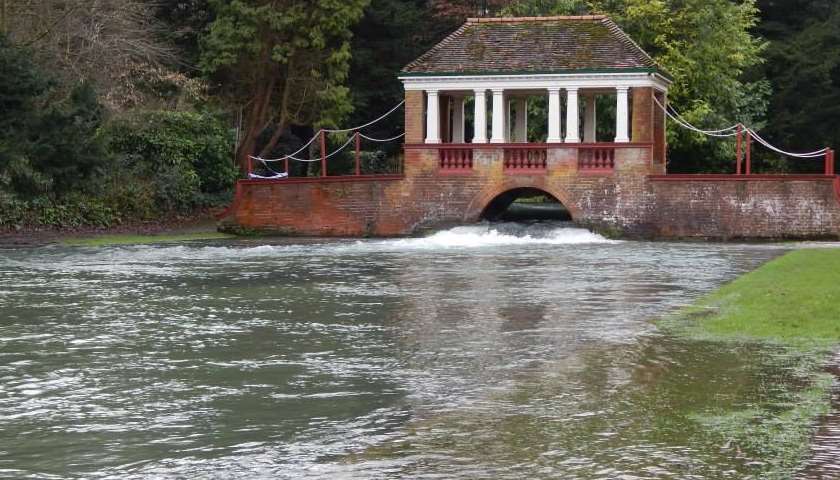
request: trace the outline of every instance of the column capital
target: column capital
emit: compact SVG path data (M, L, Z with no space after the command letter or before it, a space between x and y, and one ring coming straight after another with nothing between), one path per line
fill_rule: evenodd
M439 92L439 89L435 88L431 88L433 89L425 89L425 92L429 95L433 95L437 96Z
M482 95L486 93L487 89L482 87L480 88L473 88L473 92L477 95Z
M566 87L565 90L569 93L576 93L578 92L580 87Z
M628 86L618 86L616 87L615 87L618 92L625 92L629 91L630 87Z
M494 93L492 94L503 94L505 90L504 88L498 87L497 88L493 88L489 89Z
M560 87L548 87L547 90L550 93L560 94L558 93L563 89Z

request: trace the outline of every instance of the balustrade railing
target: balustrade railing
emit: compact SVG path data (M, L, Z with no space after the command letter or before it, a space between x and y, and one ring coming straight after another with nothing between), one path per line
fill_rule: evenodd
M450 172L467 172L473 169L473 147L443 147L439 149L439 166L440 170Z
M615 166L615 147L609 146L582 146L578 148L578 169L582 171L599 172L608 172L613 170Z
M534 171L544 171L547 167L547 149L544 147L527 146L529 147L506 147L504 150L504 169L510 171L517 171L521 172Z

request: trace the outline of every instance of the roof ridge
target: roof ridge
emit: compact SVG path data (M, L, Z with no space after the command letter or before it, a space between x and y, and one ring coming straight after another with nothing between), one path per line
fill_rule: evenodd
M537 16L515 17L475 17L467 18L466 24L489 23L520 23L546 21L557 21L574 20L578 21L583 20L602 20L608 18L606 15L586 15L570 16Z

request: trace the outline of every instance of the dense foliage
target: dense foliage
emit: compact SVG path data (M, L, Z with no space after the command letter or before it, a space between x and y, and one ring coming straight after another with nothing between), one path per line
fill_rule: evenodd
M105 0L98 2L32 0L0 3L0 226L41 224L58 226L107 225L135 219L154 219L225 203L240 164L251 154L275 155L298 148L318 127L362 123L385 112L403 97L396 75L400 68L436 43L468 16L606 13L612 17L675 78L669 100L693 123L711 129L741 121L760 129L770 141L790 149L811 150L840 142L840 3L830 0ZM726 172L733 167L733 141L706 138L674 128L669 131L670 172ZM817 168L816 161L788 161L756 150L757 168L797 172ZM401 132L403 115L397 114L366 132L382 139ZM534 101L532 129L544 129L544 105ZM607 101L598 109L608 116L613 106ZM336 168L352 168L351 162L339 159Z

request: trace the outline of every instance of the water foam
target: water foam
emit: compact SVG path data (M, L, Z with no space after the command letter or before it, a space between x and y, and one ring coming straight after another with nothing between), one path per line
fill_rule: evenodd
M495 246L538 245L612 244L617 242L585 229L567 226L559 226L555 223L539 224L499 223L456 227L448 230L437 232L427 237L398 240L391 241L395 246L418 249L463 248L477 248Z

